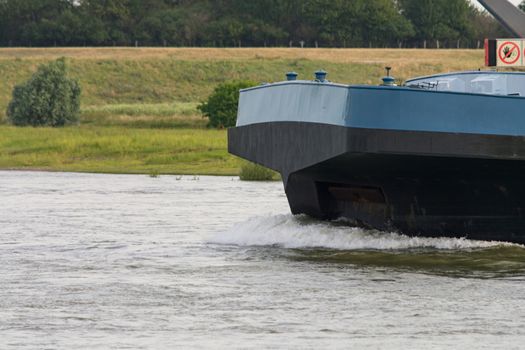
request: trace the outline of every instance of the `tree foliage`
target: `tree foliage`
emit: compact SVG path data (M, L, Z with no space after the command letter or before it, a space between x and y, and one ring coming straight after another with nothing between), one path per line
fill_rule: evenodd
M421 46L421 41L441 40L444 45L461 40L465 43L472 43L493 35L494 28L506 36L494 19L484 11L480 11L467 0L220 0L0 0L0 46L109 46L118 45L165 46L300 46L360 47L365 46ZM482 22L489 25L477 26Z
M235 81L223 83L217 86L207 100L199 105L198 109L202 112L204 116L209 118L209 127L224 128L235 126L236 122L239 98L239 90L256 85L254 82L248 81Z
M81 88L78 83L74 80L67 77L67 65L63 58L45 65L41 65L29 80L25 83L14 87L12 101L8 104L7 114L9 121L15 125L48 126L60 126L77 122L79 113Z

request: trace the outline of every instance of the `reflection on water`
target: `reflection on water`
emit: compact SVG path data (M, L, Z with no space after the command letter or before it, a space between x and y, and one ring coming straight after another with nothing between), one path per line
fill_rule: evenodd
M296 255L292 259L315 262L327 263L350 264L361 266L373 266L397 269L404 271L434 274L455 277L491 278L512 277L525 277L525 249L521 247L500 247L444 251L433 249L419 249L384 251L367 251L363 250L349 251L339 251L314 249L310 250L297 250Z
M343 221L329 222L320 222L305 216L276 215L263 217L255 217L234 226L227 231L216 235L211 241L218 243L245 246L271 246L290 249L284 255L289 259L322 263L347 264L400 269L407 271L457 277L493 278L525 275L525 246L503 242L476 241L459 238L436 238L414 237L347 226Z
M0 349L192 349L215 348L234 349L405 348L519 349L525 338L521 320L525 317L524 248L517 245L456 239L417 238L350 227L341 222L328 223L291 215L280 183L248 183L225 177L197 177L109 175L27 172L0 172Z

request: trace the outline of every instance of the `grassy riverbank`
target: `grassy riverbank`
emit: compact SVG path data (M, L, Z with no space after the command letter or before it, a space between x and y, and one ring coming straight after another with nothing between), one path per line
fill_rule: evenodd
M410 50L382 49L238 49L172 48L168 49L126 48L83 48L63 49L50 48L46 49L0 49L0 169L43 169L47 170L131 173L238 174L241 162L226 152L226 132L222 130L206 130L206 121L197 113L196 106L221 82L236 79L248 79L256 81L282 81L285 71L294 70L300 74L300 78L309 79L313 71L322 68L328 71L330 80L345 83L376 84L384 73L383 66L393 65L393 74L402 81L409 77L439 72L479 68L483 63L483 50ZM71 74L83 87L82 100L81 126L58 129L15 128L5 125L5 112L13 86L29 78L39 64L63 56L68 58Z
M204 174L227 175L238 174L241 161L227 153L226 130L188 129L150 129L109 126L88 126L57 128L20 128L8 126L0 126L0 169L37 169L41 170L122 173L171 174Z
M345 83L357 83L376 84L384 73L383 67L390 64L393 68L393 74L402 81L412 76L462 69L477 69L483 65L483 50L417 50L375 49L290 49L277 48L263 49L209 49L175 48L169 49L111 48L61 49L49 48L45 49L0 49L0 116L4 115L14 85L27 79L39 64L63 56L68 58L72 77L77 78L83 87L82 104L84 109L116 104L134 105L139 109L141 104L164 104L195 103L205 99L218 83L235 79L247 79L255 81L275 81L282 80L286 71L293 69L300 74L300 78L309 79L315 70L322 68L328 71L330 80Z

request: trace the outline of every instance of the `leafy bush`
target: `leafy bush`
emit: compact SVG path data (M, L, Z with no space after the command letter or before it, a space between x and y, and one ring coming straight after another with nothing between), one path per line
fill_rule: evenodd
M245 162L241 167L240 175L239 173L240 180L247 181L270 181L276 179L278 176L278 174L272 170L263 166L253 163L249 162Z
M61 58L53 62L39 66L37 70L28 81L20 85L15 86L12 99L8 106L7 113L9 121L15 125L50 126L62 126L66 124L74 123L78 121L80 105L80 98L81 90L77 81L67 77L67 67L65 59Z
M235 126L236 122L239 97L239 90L257 85L253 82L249 81L237 81L224 83L217 86L205 102L201 103L197 108L202 112L204 116L209 118L208 126L218 128L225 128Z

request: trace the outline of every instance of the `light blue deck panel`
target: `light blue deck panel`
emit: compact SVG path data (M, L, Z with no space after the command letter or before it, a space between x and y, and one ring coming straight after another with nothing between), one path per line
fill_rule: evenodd
M322 123L351 127L416 131L423 131L525 136L525 97L448 91L441 91L403 87L345 85L304 81L295 81L265 85L241 91L237 124L239 126L265 122L292 121Z

